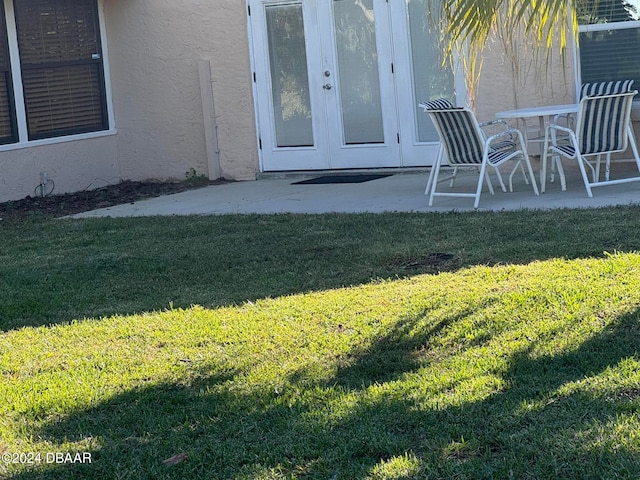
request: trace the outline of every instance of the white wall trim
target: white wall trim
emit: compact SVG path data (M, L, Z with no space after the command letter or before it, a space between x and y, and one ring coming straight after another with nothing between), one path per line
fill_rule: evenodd
M28 136L23 86L21 71L19 51L17 40L17 33L14 8L12 0L4 0L4 4L11 70L11 74L17 127L18 131L18 143L26 143L28 140Z
M118 132L114 129L71 135L50 138L30 141L28 142L22 142L0 145L0 152L16 150L40 146L71 142L116 135Z
M257 12L250 12L250 0L246 0L245 6L247 14L247 23L248 41L250 65L251 84L253 97L253 110L254 120L256 127L256 149L258 153L258 168L259 172L264 172L263 161L263 152L261 148L261 128L258 101L258 92L256 83L254 77L256 74L256 65L254 45L254 37L255 33L253 32L251 15L255 15Z
M115 130L115 123L113 101L111 85L111 76L110 72L108 47L104 9L104 0L98 0L98 15L100 31L100 36L102 55L103 70L106 106L107 110L108 122L109 131Z

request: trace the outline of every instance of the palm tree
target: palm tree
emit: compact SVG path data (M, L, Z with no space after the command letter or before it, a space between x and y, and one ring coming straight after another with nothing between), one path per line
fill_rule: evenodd
M583 4L588 2L577 0L443 0L442 4L433 11L446 26L446 30L451 39L457 42L465 40L471 45L484 45L491 30L497 21L507 21L512 24L524 25L527 31L533 33L538 45L549 48L558 40L560 48L565 48L567 40L565 34L569 27L577 30L577 19L575 13L579 4ZM554 32L559 33L559 37L554 37Z
M578 23L576 13L578 6L582 7L586 4L592 5L595 0L443 0L430 3L430 16L444 34L443 45L447 58L452 59L455 52L466 52L461 56L466 77L468 90L473 104L475 90L482 66L483 49L492 31L499 30L501 35L518 37L502 39L511 42L530 42L533 51L548 63L551 47L556 47L563 54L567 46L568 34L572 29L576 34Z

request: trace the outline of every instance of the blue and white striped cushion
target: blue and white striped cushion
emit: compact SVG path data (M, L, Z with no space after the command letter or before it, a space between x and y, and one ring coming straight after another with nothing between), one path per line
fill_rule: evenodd
M442 140L448 156L449 164L479 164L482 162L483 150L483 140L479 135L476 126L475 118L470 111L463 109L455 109L444 111L430 111L429 114L436 123L443 136Z
M555 152L560 153L565 156L569 158L574 158L576 154L576 151L573 145L556 145L551 147L551 150Z
M490 145L489 148L493 151L509 150L513 150L517 146L515 142L511 140L505 140L503 141L495 142Z
M579 133L580 143L579 147L582 154L586 155L619 150L624 146L626 131L626 119L622 117L625 112L625 96L601 97L595 96L584 99L582 127Z
M514 149L508 149L510 150L505 150L491 151L488 155L488 160L489 164L496 164L514 153Z
M421 105L428 110L446 110L456 108L449 100L445 99L438 99L422 103Z
M595 96L608 95L631 92L634 80L618 80L620 81L597 82L583 84L581 88L580 99L590 96Z

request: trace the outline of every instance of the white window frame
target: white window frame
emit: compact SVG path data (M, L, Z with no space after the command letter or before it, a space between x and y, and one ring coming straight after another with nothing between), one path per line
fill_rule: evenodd
M26 113L18 44L13 0L2 0L4 3L11 69L15 114L15 119L17 126L18 137L15 143L0 145L0 151L5 151L37 146L60 143L113 135L117 132L115 128L113 103L111 89L108 49L104 16L104 0L97 0L98 14L101 42L104 77L105 98L108 120L108 128L100 131L68 135L35 140L29 140L28 135Z

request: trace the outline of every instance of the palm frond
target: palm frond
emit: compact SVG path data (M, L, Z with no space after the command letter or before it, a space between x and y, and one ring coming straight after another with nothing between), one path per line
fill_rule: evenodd
M465 59L464 65L466 80L470 93L474 91L479 79L482 53L490 35L498 26L505 35L520 34L525 36L519 40L529 42L535 57L540 57L540 51L546 52L547 64L552 47L557 48L563 56L568 44L567 32L572 31L577 35L577 19L576 14L577 4L582 0L437 0L430 5L429 17L440 26L444 34L443 48L446 57L450 59L455 57L456 52L465 52L473 57ZM515 41L509 37L508 42Z

